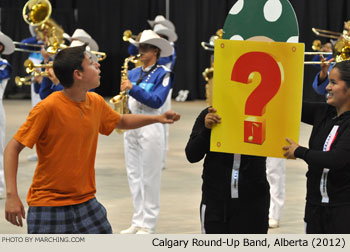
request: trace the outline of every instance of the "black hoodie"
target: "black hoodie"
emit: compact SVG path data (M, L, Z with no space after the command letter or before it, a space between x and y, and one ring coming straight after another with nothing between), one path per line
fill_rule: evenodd
M302 147L298 147L295 152L295 157L300 158L306 161L308 165L307 180L307 202L319 205L326 204L333 206L350 204L350 111L345 112L338 117L335 108L325 103L314 103L304 102L302 112L302 121L309 124L313 125L313 127L309 142L309 149ZM328 198L328 202L322 202L321 188L327 192ZM326 140L328 141L330 148L328 151L323 151ZM327 177L323 172L325 168L329 169ZM333 128L334 133L332 139L329 135ZM321 184L322 176L325 183ZM330 137L330 142L326 139Z
M208 112L208 108L205 108L197 118L185 150L186 152L187 159L192 163L200 161L205 155L204 166L202 176L203 181L202 190L202 203L218 202L216 201L223 202L231 199L231 186L234 155L226 153L212 152L210 150L210 140L211 130L206 128L204 124L204 119ZM238 185L238 190L239 198L243 200L245 199L250 200L257 198L266 197L269 193L269 185L266 176L266 157L261 157L245 155L241 155L241 159L239 168Z

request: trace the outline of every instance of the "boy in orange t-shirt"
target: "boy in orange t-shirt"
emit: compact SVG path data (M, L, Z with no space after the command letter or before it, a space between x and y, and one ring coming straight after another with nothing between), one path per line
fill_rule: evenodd
M95 198L96 191L94 166L98 137L98 133L109 135L115 127L122 129L133 129L157 122L166 123L172 123L178 120L180 116L172 111L168 111L161 115L121 115L111 109L101 96L88 90L98 87L100 83L100 73L99 64L93 60L90 53L85 50L85 45L65 49L59 52L55 58L53 66L55 74L65 89L54 93L38 104L31 110L27 119L7 145L4 155L4 164L7 196L5 210L6 220L17 226L23 226L22 220L25 216L25 210L17 192L17 184L16 179L18 167L18 157L23 148L36 146L38 157L38 162L30 189L28 193L27 200L29 206L27 219L28 233L113 233L106 216L106 210Z

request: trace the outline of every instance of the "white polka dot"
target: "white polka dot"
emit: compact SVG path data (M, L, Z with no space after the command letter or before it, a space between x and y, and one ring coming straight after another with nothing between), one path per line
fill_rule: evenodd
M244 4L244 0L238 0L231 9L229 13L230 14L235 15L239 13L243 8Z
M298 43L298 41L299 37L297 36L294 36L290 37L287 41L287 42L294 43Z
M244 40L242 36L238 35L234 35L229 39L232 40Z
M266 20L270 22L274 22L277 20L278 20L282 13L282 5L280 1L281 0L269 0L265 3L264 10L264 16Z

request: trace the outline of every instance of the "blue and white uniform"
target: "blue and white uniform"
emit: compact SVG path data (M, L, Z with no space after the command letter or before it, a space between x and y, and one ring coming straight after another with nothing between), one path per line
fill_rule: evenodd
M3 154L5 146L5 132L6 120L5 113L2 100L3 100L4 91L5 91L7 83L10 77L12 72L12 68L10 64L6 60L1 58L1 55L0 58L0 195L4 193L5 191L4 173L3 162Z
M316 93L321 95L325 95L327 94L326 87L329 83L328 74L325 80L321 83L319 83L319 77L320 71L315 77L314 81L313 82L312 86ZM335 64L331 64L329 68L328 73L330 72L334 65Z
M176 47L175 45L173 42L169 43L173 46L174 50L173 54L169 56L165 57L160 57L157 62L158 65L162 65L165 66L172 71L173 71L176 59ZM169 124L163 124L164 130L164 139L165 147L163 151L162 150L163 160L162 168L165 168L165 164L166 156L168 149L169 128ZM171 102L172 92L174 84L174 76L173 74L171 79L170 86L171 84L170 89L163 106L163 113L171 109ZM128 52L130 55L134 55L134 56L138 54L138 49L135 45L131 44L130 44L128 48Z
M130 190L133 198L134 211L132 219L132 225L138 227L146 228L154 232L157 223L160 207L160 187L162 163L162 156L158 155L164 151L164 126L160 123L156 123L140 128L126 131L124 135L124 143L126 166ZM171 86L171 71L166 67L159 65L154 65L146 68L138 67L128 72L129 81L133 84L133 88L129 92L129 108L133 114L139 114L158 115L163 112L164 103L169 93ZM136 83L139 79L139 84Z
M40 85L40 83L34 82L31 86L31 97L32 107L34 107L37 103L41 101L41 99L39 95ZM44 59L41 53L32 52L31 54L30 52L28 59L29 59L35 64L41 64ZM33 37L31 37L24 39L21 41L22 43L35 44L39 45L43 43L42 42L37 40L35 36ZM31 50L38 50L38 48L37 47L23 46L22 44L21 48Z
M173 71L175 63L176 57L176 47L175 45L172 41L171 44L172 45L174 49L174 53L171 55L167 57L161 57L157 62L157 64L166 66L168 68L172 71ZM169 125L167 124L163 124L164 130L164 135L165 147L163 153L163 163L162 167L165 168L166 154L167 156L168 147L169 129ZM163 112L165 112L171 109L171 100L174 83L174 74L171 80L171 87L169 93L163 106Z
M44 77L40 86L39 94L41 99L43 100L44 99L52 93L56 91L64 90L63 89L63 87L59 82L56 86L48 77Z

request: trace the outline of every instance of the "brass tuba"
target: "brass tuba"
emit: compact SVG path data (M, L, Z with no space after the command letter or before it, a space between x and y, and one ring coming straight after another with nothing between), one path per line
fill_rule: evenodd
M121 91L118 95L114 96L109 102L113 104L114 104L114 110L120 114L129 114L130 112L129 108L128 107L128 98L127 91ZM127 74L128 68L128 63L131 62L135 63L135 62L141 55L139 54L135 56L130 56L126 58L125 58L121 73L121 82L125 80L128 80L128 72ZM121 133L124 131L117 129L117 133Z
M37 34L38 39L42 40L48 48L48 53L55 54L60 45L64 43L64 39L63 36L64 30L50 17L52 12L52 8L50 2L47 0L30 0L24 5L22 13L24 21L30 25L36 27L35 29Z
M29 24L33 26L38 26L46 22L49 18L51 14L52 10L51 3L47 0L29 0L25 5L23 8L22 14L25 21Z

